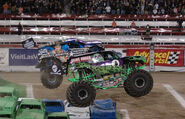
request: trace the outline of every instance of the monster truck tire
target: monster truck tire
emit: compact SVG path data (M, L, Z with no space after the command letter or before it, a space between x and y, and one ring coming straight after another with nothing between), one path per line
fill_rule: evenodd
M94 102L96 95L96 91L95 89L89 82L85 81L78 81L80 82L76 82L70 85L67 90L66 95L68 101L71 105L79 107L84 107L88 106Z
M47 72L44 70L42 70L41 73L41 78L40 78L42 83L44 87L51 89L54 89L59 87L62 82L63 78L63 76L59 75L52 75L48 72Z
M135 71L134 71L129 75L127 80L126 80L124 84L124 88L128 95L135 97L140 97L146 95L152 90L153 86L153 79L152 77L147 71L143 70L137 70Z

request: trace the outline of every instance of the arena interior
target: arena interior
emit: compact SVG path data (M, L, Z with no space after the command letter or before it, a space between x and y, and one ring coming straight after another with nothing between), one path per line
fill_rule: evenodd
M106 89L107 90L96 90L96 100L103 99L112 99L116 104L116 109L121 115L121 119L185 119L185 64L185 0L1 0L0 3L0 86L4 85L3 81L5 81L11 84L5 84L9 86L16 85L24 86L25 88L24 96L28 98L47 99L57 99L66 100L66 93L67 89L72 83L67 80L71 75L64 76L62 84L57 88L53 89L49 89L43 86L40 79L40 69L35 67L38 62L38 48L51 44L58 41L65 41L66 39L73 38L89 42L92 41L101 41L106 51L112 51L119 52L123 57L136 56L144 56L146 59L144 71L145 70L150 73L153 78L153 87L150 93L141 97L133 97L128 95L125 91L123 87ZM24 47L23 42L31 38L32 38L35 43L33 47L28 49ZM90 117L83 117L86 119L90 119Z

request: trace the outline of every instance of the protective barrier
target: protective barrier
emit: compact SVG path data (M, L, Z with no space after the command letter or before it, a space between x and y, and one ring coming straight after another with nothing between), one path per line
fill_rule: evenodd
M35 66L37 63L37 49L18 49L14 48L10 49L6 48L0 48L0 70L3 71L39 71L39 69L36 69ZM167 46L163 49L158 47L155 48L155 71L185 71L185 52L184 47L172 46ZM149 59L149 47L139 47L142 49L134 49L139 46L130 45L129 47L125 47L122 45L106 45L106 50L113 50L122 54L122 56L142 55L146 57L147 61L147 67L148 65L150 60Z
M19 23L19 22L23 25L35 26L39 25L46 26L51 26L49 25L54 26L112 26L112 21L82 21L66 20L59 21L45 20L40 21L38 20L39 21L31 20L1 20L0 23L0 25L6 25L4 26L14 25L18 25ZM178 25L176 21L146 21L148 22L144 21L135 21L136 26L140 27L141 26L147 26L145 25L150 24L150 26L165 26L167 27L172 26L176 26ZM131 21L116 21L117 26L123 26L121 27L131 26L129 25L133 22Z
M35 42L53 42L59 40L63 40L69 38L77 38L82 40L89 41L98 40L107 43L107 42L112 43L126 43L130 44L139 43L151 43L147 41L143 41L141 38L141 36L122 35L114 35L110 36L100 35L66 35L19 35L0 35L0 42L12 42L12 43L16 42L20 42L25 40L29 38L33 38ZM161 43L162 44L167 42L168 43L174 44L175 43L185 43L185 39L184 36L153 36L153 37L152 41L155 42ZM3 45L5 45L4 43Z
M179 18L175 15L75 15L59 14L43 14L41 15L37 14L33 15L35 14L29 15L31 14L14 15L2 15L4 14L0 15L0 19L18 19L37 20L37 19L48 20L52 19L63 20L69 19L74 20L78 19L85 20L108 20L113 19L126 20L130 19L129 20L137 19L135 20L143 20L141 21L148 20L173 20L175 21ZM182 19L185 20L185 15L182 15Z
M145 28L97 28L99 27L91 28L85 28L67 27L24 27L22 33L23 34L83 34L90 35L99 34L110 35L114 34L121 35L127 34L126 35L130 34L131 35L138 35L145 34L146 30ZM150 33L152 35L159 35L157 34L164 35L185 35L185 29L182 28L180 33L179 31L179 28L151 28ZM16 27L0 27L0 34L18 34L18 28Z

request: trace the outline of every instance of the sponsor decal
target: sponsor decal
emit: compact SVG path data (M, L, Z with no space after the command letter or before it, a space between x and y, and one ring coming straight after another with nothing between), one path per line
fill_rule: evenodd
M57 65L53 65L52 68L52 70L53 72L57 72L58 68Z
M155 52L154 55L155 60L154 63L155 61L155 66L183 66L184 58L184 50L170 49L155 49L154 52ZM145 49L128 49L127 52L127 56L145 56L146 60L147 60L146 65L149 65L150 57L150 55L149 50Z
M112 62L112 66L119 66L120 64L118 60L113 60Z
M87 52L87 48L74 48L70 49L74 56L76 56L80 54L83 54Z
M22 42L23 48L28 49L32 48L36 46L36 44L33 39L34 38L30 38Z
M103 81L105 79L102 78L100 79L94 79L94 81Z
M113 81L109 81L109 80L104 82L103 85L103 87L111 87L116 85L123 80L120 78L116 79L118 80Z
M86 57L81 57L72 59L71 62L74 63L80 62L84 62L88 61L92 59L91 56L84 56Z
M50 72L50 74L61 75L61 70L57 67L58 66L54 64L52 67L52 71L54 72Z

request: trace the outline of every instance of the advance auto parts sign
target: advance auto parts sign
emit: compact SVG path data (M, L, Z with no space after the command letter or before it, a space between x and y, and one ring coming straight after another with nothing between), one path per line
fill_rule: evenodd
M184 50L170 49L156 49L154 50L155 54L155 66L184 66ZM150 57L149 51L151 50L147 49L128 49L127 52L127 56L145 56L146 60L147 60L146 65L149 65Z
M31 66L36 65L38 60L36 59L38 59L37 56L38 50L36 49L9 49L9 65L12 66Z

